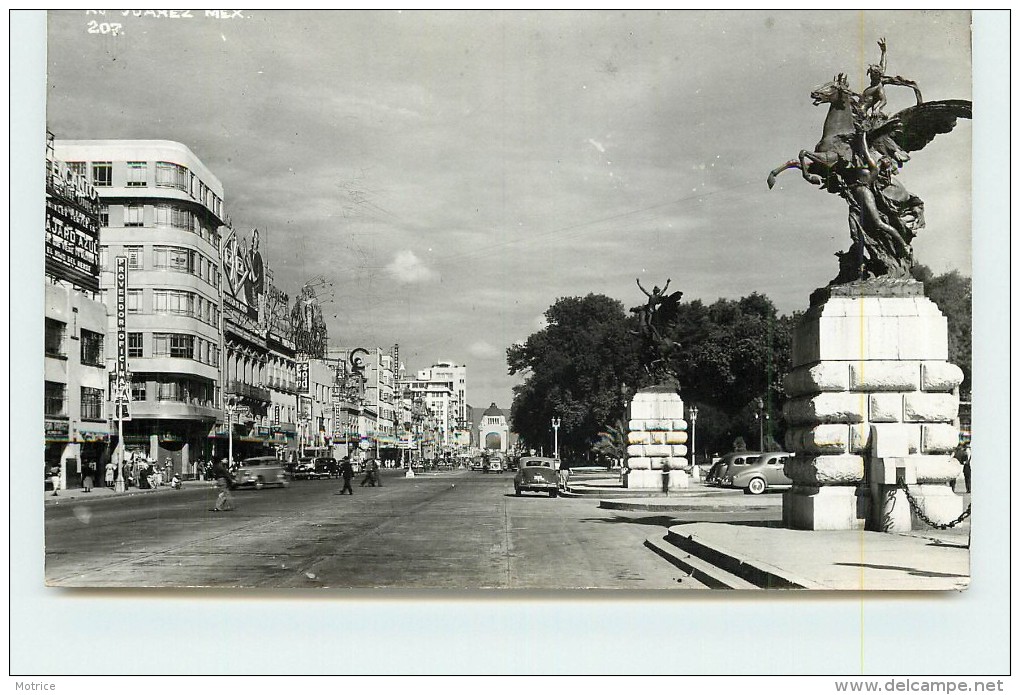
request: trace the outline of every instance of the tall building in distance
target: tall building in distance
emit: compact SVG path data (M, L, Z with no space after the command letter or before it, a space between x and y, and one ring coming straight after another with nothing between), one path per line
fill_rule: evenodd
M102 479L102 471L110 456L111 435L108 420L106 357L107 310L100 295L100 199L81 167L70 167L55 156L52 135L47 134L45 237L45 396L44 405L45 429L44 476L57 471L61 487L79 487L85 472L91 471Z
M221 278L220 245L222 228L228 227L222 185L194 153L182 143L160 140L57 140L53 150L76 175L87 178L100 197L100 284L110 307L114 288L114 258L127 257L127 354L131 393L130 421L124 423L125 447L164 462L169 459L176 471L191 472L194 458L212 456L210 433L221 414ZM110 314L107 335L115 335L114 315Z
M442 421L443 441L448 446L458 446L467 447L470 443L470 422L467 403L467 367L447 361L440 361L425 369L418 370L414 381L413 390L426 392L430 410Z

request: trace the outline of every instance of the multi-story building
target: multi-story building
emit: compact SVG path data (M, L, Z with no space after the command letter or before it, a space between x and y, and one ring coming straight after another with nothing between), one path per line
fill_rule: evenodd
M52 138L48 134L47 145L45 240L45 413L44 475L49 476L54 469L59 470L60 487L79 487L84 473L90 472L100 481L110 456L111 432L108 422L106 357L107 309L100 299L99 241L100 235L100 199L80 167L70 168L54 156Z
M348 365L347 369L356 369L363 379L364 389L359 404L359 434L364 447L368 447L374 455L388 462L399 461L397 410L395 403L396 392L394 356L378 348L366 348L336 347L329 350L328 355L339 362ZM352 368L352 359L359 365Z
M221 413L221 370L220 229L229 224L224 211L222 184L190 149L181 143L159 140L56 140L55 155L66 161L71 170L90 179L100 198L100 285L112 307L114 257L123 256L127 258L127 356L131 393L130 420L124 423L125 447L163 462L169 459L176 471L191 472L193 459L212 455L209 435ZM115 333L115 317L110 314L107 335Z
M304 357L299 355L297 360L298 372L297 388L298 396L298 427L299 449L303 451L312 448L320 450L323 455L332 454L334 431L334 413L333 396L336 379L336 363L333 359Z
M270 279L267 285L267 308L268 322L266 376L265 384L270 393L269 420L271 440L278 452L286 456L286 452L295 450L298 446L297 433L297 394L295 346L291 334L289 297L272 284L271 274L267 269L267 275Z
M470 421L466 399L467 390L466 385L467 367L447 361L441 361L426 369L419 370L414 381L414 391L424 391L429 409L439 421L443 445L450 448L466 447L470 445Z

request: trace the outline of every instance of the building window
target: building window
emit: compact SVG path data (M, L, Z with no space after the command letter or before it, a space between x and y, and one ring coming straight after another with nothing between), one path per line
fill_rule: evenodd
M194 336L185 334L163 333L153 335L153 356L167 356L175 358L179 358L194 359Z
M140 313L142 310L142 290L128 290L127 295L127 309L129 313Z
M83 161L72 162L68 161L69 162L65 162L68 168L72 173L80 176L84 176L86 171L86 163Z
M166 187L175 188L189 193L190 173L186 167L174 163L166 162L156 162L156 185L159 187Z
M101 420L103 415L104 390L86 387L81 387L81 418L85 420Z
M124 227L139 227L143 226L144 219L143 212L143 206L139 205L129 205L124 207Z
M177 206L166 204L156 205L155 216L155 224L159 226L172 227L191 232L194 232L194 215L189 211Z
M109 205L102 205L99 210L99 223L101 227L110 227L109 218Z
M66 385L62 383L57 382L45 381L45 415L55 417L66 417Z
M127 187L145 187L147 184L146 180L147 176L147 162L127 162Z
M137 402L144 402L146 399L146 390L147 382L143 380L144 381L131 381L131 400Z
M127 336L127 356L130 358L141 358L144 356L143 351L143 334L139 332L130 332Z
M112 186L112 162L92 162L92 183L94 187L108 187Z
M143 247L139 246L124 246L124 254L127 258L128 268L138 270L143 268Z
M103 334L83 329L80 332L81 356L81 363L85 365L101 367L105 365L104 352L104 339Z
M153 248L153 262L154 268L195 274L195 262L196 254L191 250L185 248L173 247L161 247Z
M99 267L100 271L107 270L108 268L108 250L106 246L101 246L99 253Z
M175 381L168 382L162 381L158 383L158 389L157 398L161 401L181 401L186 400L186 389L182 383Z
M47 318L45 320L45 352L47 356L62 357L66 357L65 344L66 324L62 322Z

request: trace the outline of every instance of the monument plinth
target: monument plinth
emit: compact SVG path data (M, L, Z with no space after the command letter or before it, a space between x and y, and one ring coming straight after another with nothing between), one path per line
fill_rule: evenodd
M628 422L626 460L627 471L624 478L624 487L640 489L662 489L665 481L669 489L686 489L689 485L689 477L685 470L688 464L687 455L687 423L684 419L684 402L673 386L654 386L639 390L633 398L628 409Z
M960 473L961 465L951 456L960 436L956 423L959 401L956 389L964 378L961 370L947 361L948 340L946 319L935 304L924 296L922 283L910 280L877 278L831 286L813 293L811 306L794 333L792 369L783 383L789 397L783 411L789 426L785 445L796 455L786 466L794 485L784 498L784 522L791 528L832 530L865 528L896 532L922 527L912 513L903 489L906 485L926 516L940 524L956 518L962 510L962 499L952 494L949 485Z

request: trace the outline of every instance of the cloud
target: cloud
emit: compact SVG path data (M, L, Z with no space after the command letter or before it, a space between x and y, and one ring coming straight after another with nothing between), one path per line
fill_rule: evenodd
M492 359L502 357L504 353L498 348L485 341L477 341L468 346L468 353L473 357L480 359Z
M438 277L437 273L429 268L411 251L405 250L397 253L394 259L385 269L392 279L401 284L409 284L425 282Z

